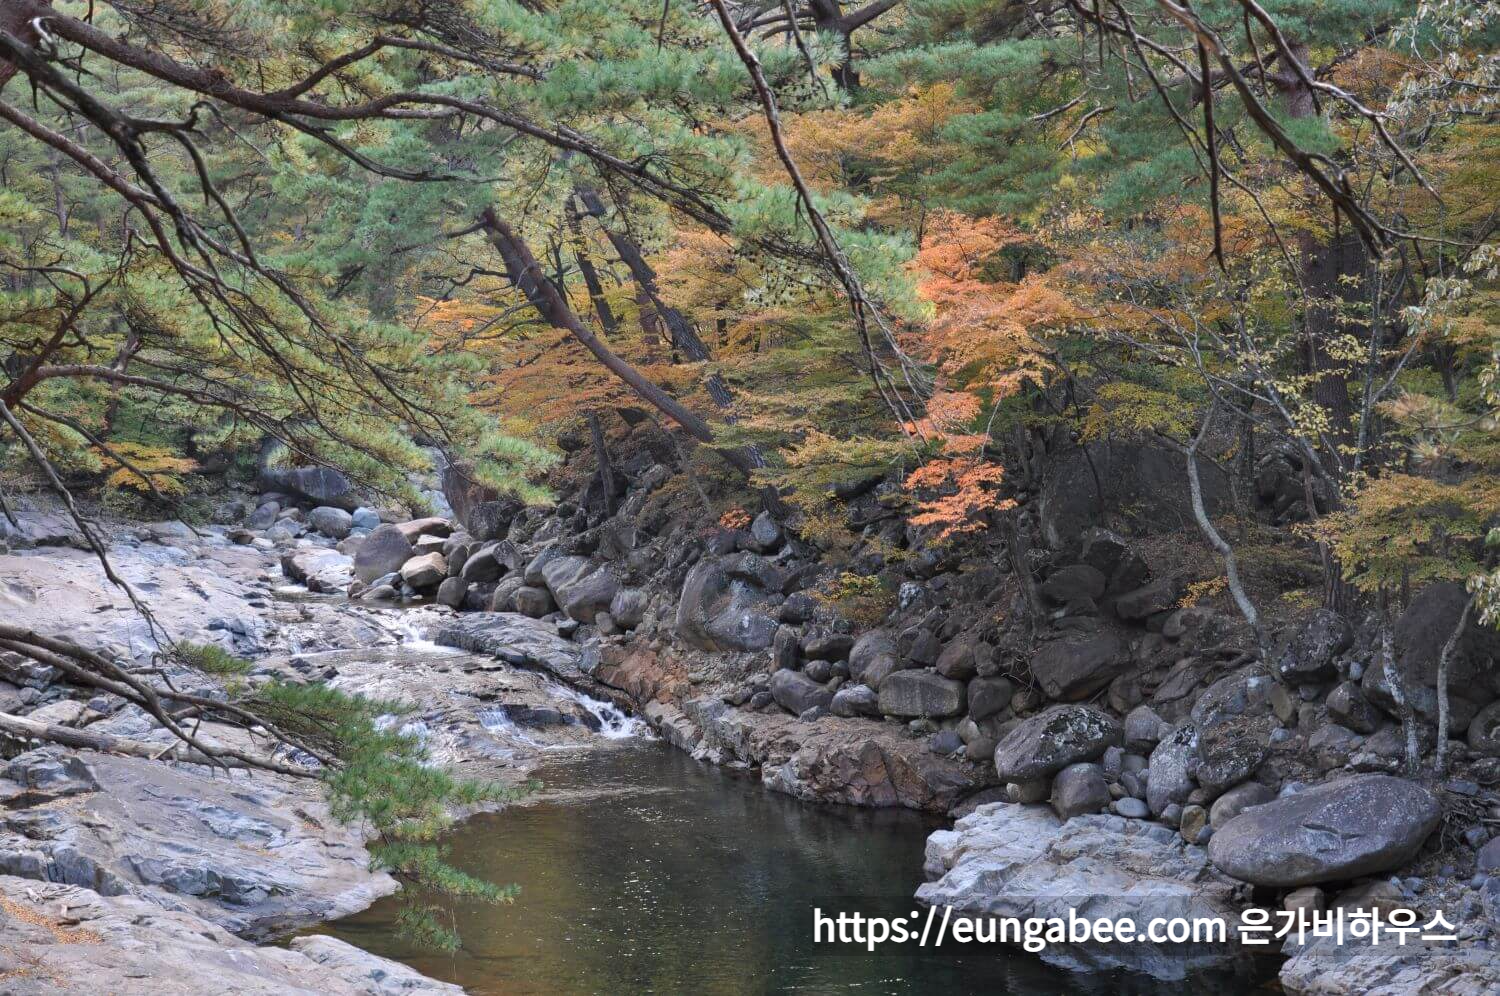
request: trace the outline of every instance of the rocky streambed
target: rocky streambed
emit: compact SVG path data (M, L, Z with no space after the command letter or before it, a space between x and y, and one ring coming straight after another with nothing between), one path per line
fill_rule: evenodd
M1138 915L1165 903L1176 912L1234 918L1245 906L1305 902L1316 908L1460 904L1465 941L1484 940L1483 869L1467 890L1377 876L1423 856L1441 814L1435 795L1385 774L1385 753L1345 784L1286 782L1278 792L1244 773L1296 747L1274 684L1235 658L1215 671L1184 657L1150 699L1114 680L1107 710L1022 686L997 673L1000 648L951 630L950 593L935 582L901 597L916 626L856 636L810 623L815 606L795 588L791 543L764 530L743 542L782 553L721 552L674 568L674 544L634 550L618 521L586 544L617 567L561 550L555 517L527 523L527 552L506 541L472 541L440 518L375 525L347 513L323 525L261 505L251 527L191 529L177 522L117 527L110 558L176 637L214 642L254 660L257 675L316 681L412 706L398 721L442 763L481 777L519 783L576 747L603 761L566 767L563 782L610 777L609 760L637 714L670 746L799 801L909 812L908 820L958 819L951 829L907 822L893 834L909 857L882 876L857 860L891 829L849 825L817 868L788 876L785 847L748 832L738 844L763 867L752 901L773 906L801 880L821 882L849 910L934 902L976 914L1034 916L1076 907L1096 916ZM1 779L1 972L36 991L98 991L84 965L122 991L156 989L154 974L172 974L191 992L217 963L190 946L162 947L164 961L143 975L139 953L159 943L139 902L170 915L165 931L201 922L197 935L267 991L441 991L441 984L347 943L351 938L470 986L484 974L444 971L388 939L379 903L396 884L368 867L360 831L333 822L315 786L278 776L233 774L83 750L10 750ZM92 555L69 547L68 523L42 514L26 520L28 549L0 557L0 609L6 617L135 659L149 659L150 636L122 593L106 584ZM1292 992L1404 991L1487 992L1500 983L1500 963L1485 943L1410 954L1292 949L1280 975ZM1183 955L1152 946L1057 946L1045 957L1064 970L1101 973L1113 992L1156 978L1220 992L1264 975L1231 945ZM147 718L104 698L68 697L44 667L0 656L0 711L139 739L156 737ZM527 830L528 813L579 825L578 794L474 821L454 838L476 869L508 882L481 842ZM652 807L646 825L692 840L726 831L702 802ZM1077 977L1049 975L1029 955L996 961L1023 992L1085 987ZM688 850L673 873L712 896L724 862ZM284 949L255 944L371 907L335 936L303 936ZM1175 614L1143 643L1167 652L1187 627ZM568 901L585 901L620 871L601 867L602 880L569 885ZM527 863L568 862L568 854L508 854ZM615 570L651 578L643 588L620 586ZM587 831L606 837L618 827L595 815ZM766 943L788 945L779 926Z

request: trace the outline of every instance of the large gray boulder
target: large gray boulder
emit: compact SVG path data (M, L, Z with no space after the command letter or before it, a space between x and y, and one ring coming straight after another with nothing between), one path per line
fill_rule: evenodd
M878 693L873 689L862 684L844 685L834 694L829 708L834 715L844 717L867 716L880 716Z
M1027 782L1050 777L1074 762L1097 760L1108 746L1119 744L1121 733L1118 723L1100 710L1080 705L1060 705L1051 707L1021 722L1001 739L994 751L994 763L1000 779L1007 782Z
M860 636L850 651L849 660L850 676L856 681L864 683L873 689L878 688L887 676L907 666L902 656L898 653L896 638L886 629L874 629Z
M1138 527L1159 528L1164 516L1175 524L1192 516L1184 456L1164 447L1114 442L1096 442L1061 455L1051 465L1040 496L1040 524L1045 541L1058 550L1075 544L1088 528L1101 525L1107 513L1122 516ZM1227 475L1217 464L1203 459L1199 465L1204 502L1210 516L1226 505L1231 494Z
M1245 811L1216 831L1209 845L1209 859L1226 874L1261 887L1290 888L1389 872L1411 860L1440 821L1443 809L1432 792L1414 782L1383 774L1362 774L1318 785Z
M1327 609L1319 609L1305 622L1277 664L1277 670L1283 681L1291 685L1312 684L1323 684L1337 677L1336 657L1349 648L1353 641L1353 629L1342 615Z
M751 553L737 556L703 559L688 573L680 598L675 626L679 639L701 650L761 651L770 646L778 626L769 599L780 588L780 577L774 566Z
M1080 762L1068 766L1058 773L1052 783L1050 802L1053 809L1060 819L1066 821L1078 816L1098 812L1110 804L1111 798L1101 765L1087 762Z
M1276 724L1272 712L1271 697L1274 681L1269 676L1244 672L1218 680L1201 695L1190 712L1196 732L1198 765L1194 775L1201 786L1214 795L1249 778L1268 756L1270 735Z
M354 557L354 573L361 581L368 584L383 576L396 572L413 555L412 545L396 525L382 524L372 531L361 544Z
M772 675L770 686L771 693L777 704L795 715L800 715L810 709L818 707L827 709L833 701L834 693L800 672L788 670L779 670Z
M473 476L471 466L463 461L445 465L442 475L442 491L456 518L476 540L491 540L503 538L511 523L524 506L521 502L477 481Z
M549 561L542 568L543 581L565 613L571 618L584 623L592 623L597 613L608 611L611 601L619 588L617 580L603 567L596 568L586 557L564 556Z
M1032 673L1050 699L1063 701L1082 701L1107 685L1129 666L1129 658L1117 637L1107 631L1080 638L1055 641L1045 644L1034 655L1031 662Z
M1149 759L1146 801L1153 815L1159 817L1169 805L1185 803L1195 787L1194 773L1197 767L1197 734L1193 726L1186 725L1172 732L1152 752Z
M413 557L403 564L399 572L402 580L416 590L424 591L436 588L447 576L447 567L446 560L440 552L435 551Z
M497 556L497 549L495 545L490 545L473 552L464 560L460 576L466 581L472 583L481 583L497 581L507 569Z
M967 687L964 683L927 671L898 671L887 676L881 683L879 689L879 709L883 714L910 718L920 717L941 718L962 714L966 707Z
M315 466L293 467L282 466L281 462L287 452L286 447L277 440L268 440L261 450L258 463L257 484L262 492L278 492L315 505L326 505L352 511L359 505L353 484L345 475L331 468Z
M1437 714L1436 674L1441 651L1451 637L1469 596L1462 586L1451 582L1438 582L1421 589L1398 619L1393 630L1396 670L1403 678L1407 699L1418 714L1430 720ZM1473 613L1455 646L1449 677L1450 705L1450 733L1462 733L1481 708L1495 699L1500 687L1500 669L1493 666L1500 657L1500 630L1479 625ZM1366 697L1394 717L1400 715L1384 667L1374 663L1364 671L1362 687Z
M348 536L353 526L353 519L351 513L345 510L331 506L318 506L309 513L308 521L312 528L323 535L336 540L342 539Z

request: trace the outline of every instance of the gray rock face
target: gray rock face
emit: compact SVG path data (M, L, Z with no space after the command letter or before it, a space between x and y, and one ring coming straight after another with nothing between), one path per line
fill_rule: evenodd
M880 709L883 714L912 718L917 717L940 718L962 714L966 706L966 685L927 671L900 671L889 675L881 683L879 690Z
M834 715L844 717L867 716L880 716L879 698L875 690L861 684L843 686L834 694L829 708Z
M1129 662L1118 639L1111 633L1099 633L1085 638L1053 641L1042 646L1032 658L1031 667L1034 676L1050 698L1063 701L1081 701L1102 688L1125 670Z
M856 642L850 653L849 664L852 678L877 689L888 675L906 666L897 652L895 639L887 630L877 629L863 634Z
M437 587L447 576L447 563L441 552L432 552L413 557L403 564L399 572L403 581L418 591L430 590Z
M1199 848L1184 847L1167 828L1114 816L1084 815L1062 823L1047 807L989 803L928 838L925 869L929 881L917 890L918 900L969 914L1031 918L1068 917L1069 912L1087 910L1087 917L1131 920L1141 933L1148 919L1159 916L1218 917L1230 924L1226 944L1187 947L1146 943L1078 945L1050 944L1040 956L1048 962L1079 970L1126 969L1173 981L1204 968L1229 965L1245 957L1236 935L1239 912L1234 883L1213 871Z
M822 707L826 710L832 703L834 693L800 672L780 669L772 675L770 689L777 704L795 715L800 715L810 709Z
M369 584L384 576L398 571L412 554L412 545L396 525L384 524L375 528L360 546L354 557L354 574L364 583Z
M1418 714L1430 720L1437 716L1436 673L1441 650L1453 632L1468 596L1461 585L1444 582L1431 584L1414 596L1395 624L1393 636L1397 671L1403 676L1407 698ZM1479 626L1472 616L1456 646L1450 676L1450 733L1462 733L1479 709L1493 701L1500 688L1500 669L1493 668L1493 661L1500 657L1500 630ZM1383 666L1371 666L1365 670L1361 684L1366 697L1392 716L1399 715Z
M1353 643L1353 629L1343 616L1326 609L1319 609L1305 623L1277 664L1277 670L1283 681L1293 685L1326 683L1337 676L1336 658Z
M995 767L1001 780L1008 782L1025 782L1051 777L1071 763L1098 759L1107 747L1120 742L1120 727L1113 719L1099 710L1084 706L1052 706L1037 715L1022 721L999 741L994 754Z
M1243 812L1216 832L1208 848L1214 865L1229 875L1262 886L1286 888L1376 874L1397 868L1412 858L1441 819L1441 805L1422 785L1384 774L1364 774L1328 782Z
M773 566L754 555L703 560L690 571L684 583L676 619L676 634L690 645L703 650L734 650L750 652L763 650L770 646L777 627L767 597L779 588L779 578Z
M1111 798L1102 769L1098 764L1082 762L1070 765L1057 774L1052 783L1050 804L1059 818L1066 821L1078 816L1097 812L1109 805Z
M352 516L348 511L330 506L320 506L313 509L308 516L308 521L312 528L323 535L336 540L347 537L354 526Z

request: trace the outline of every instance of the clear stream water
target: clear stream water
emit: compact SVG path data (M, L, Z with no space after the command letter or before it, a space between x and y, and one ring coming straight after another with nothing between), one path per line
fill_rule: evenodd
M1050 994L1234 994L1261 991L1253 980L1214 977L1167 984L1123 973L1081 976L1050 967L1034 957L1005 947L983 955L920 954L912 948L875 955L828 953L812 944L812 907L896 916L913 909L912 893L920 882L924 839L940 823L916 813L810 805L762 789L758 783L697 762L657 741L635 738L554 754L540 774L546 788L527 803L468 821L451 835L453 861L465 869L522 888L513 905L460 907L454 917L466 947L452 957L416 950L395 935L393 898L321 930L479 994L727 994L783 992L805 994L963 993Z

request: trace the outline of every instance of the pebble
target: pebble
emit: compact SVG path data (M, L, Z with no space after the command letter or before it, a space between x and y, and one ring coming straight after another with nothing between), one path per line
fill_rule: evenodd
M1111 808L1120 816L1132 819L1145 819L1149 817L1149 808L1143 800L1132 797L1128 797L1117 800Z

